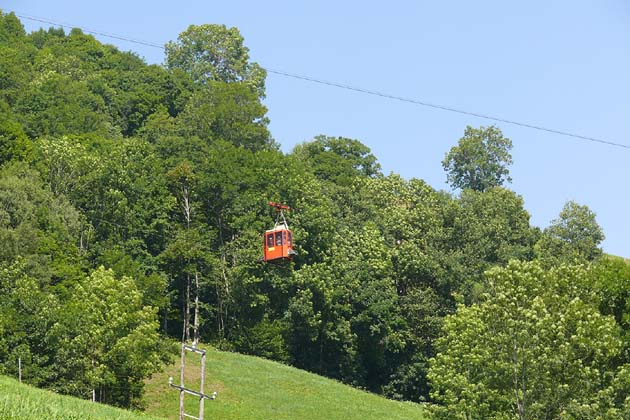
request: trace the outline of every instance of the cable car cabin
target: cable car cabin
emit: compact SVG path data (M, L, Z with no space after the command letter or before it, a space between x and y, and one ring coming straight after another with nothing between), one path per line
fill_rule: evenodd
M267 262L279 260L289 260L296 254L293 248L293 241L292 234L286 225L279 225L274 228L265 232L264 237L264 253L263 260Z
M272 202L269 202L268 205L275 208L277 215L274 228L266 231L263 238L263 262L290 260L296 253L293 249L293 239L291 231L289 229L283 212L292 210L288 206Z

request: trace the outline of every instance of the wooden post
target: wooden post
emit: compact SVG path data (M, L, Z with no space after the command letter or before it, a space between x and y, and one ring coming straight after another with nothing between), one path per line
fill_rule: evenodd
M183 329L182 342L186 343L190 342L190 287L191 289L190 280L190 275L188 272L186 275L186 294L184 306L184 318Z
M180 380L181 389L180 392L180 403L179 420L184 420L184 398L185 394L184 387L184 381L185 377L184 373L185 365L185 351L186 351L184 343L182 343L181 357Z
M200 389L200 393L204 396L204 389L205 371L206 357L206 353L205 350L202 354L201 359L201 366ZM199 420L203 420L204 416L204 397L202 396L200 399L199 416Z
M22 370L21 361L21 357L19 357L18 360L18 369L19 383L22 383Z
M96 395L94 387L92 390L92 402L95 403L96 401ZM91 362L92 370L94 367L94 360L92 357Z
M204 416L204 399L216 400L217 393L213 391L212 395L207 395L204 393L205 375L206 351L186 344L182 342L181 368L180 375L180 385L173 384L173 379L171 376L168 383L170 387L178 389L180 392L180 412L179 419L182 420L186 417L198 420L203 420ZM185 359L186 351L190 351L199 354L201 357L201 366L200 387L199 391L191 389L185 387L184 382L185 377L184 373L185 365ZM198 418L184 412L184 395L187 393L199 398L199 413Z

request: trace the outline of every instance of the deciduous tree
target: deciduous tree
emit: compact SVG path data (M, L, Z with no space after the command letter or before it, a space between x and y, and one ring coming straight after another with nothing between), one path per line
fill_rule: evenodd
M613 318L601 315L587 286L588 274L582 267L566 267L545 271L536 263L524 263L513 261L505 268L494 268L488 272L489 290L482 303L468 307L460 306L455 314L445 318L444 336L438 340L438 355L433 359L429 374L433 387L432 396L444 405L441 411L445 418L488 419L518 418L522 420L531 419L575 418L566 414L587 406L591 413L604 414L597 409L601 397L613 384L615 362L621 350L621 342L618 329Z
M100 267L77 286L70 300L62 309L60 321L50 332L50 339L57 347L56 358L58 369L55 385L58 390L86 398L94 390L98 401L125 406L140 406L144 379L159 369L166 357L168 346L158 334L157 308L142 306L142 294L130 277L116 278L113 271Z
M502 186L504 182L511 182L508 167L512 162L512 158L509 152L513 145L509 138L504 137L500 129L494 126L475 128L467 126L463 137L459 140L458 145L453 147L446 155L442 163L447 175L447 179L453 188L470 189L481 191L497 186Z
M581 205L573 201L569 201L564 206L558 217L551 222L550 226L545 229L542 236L536 245L537 255L543 259L554 261L571 262L575 260L591 261L601 256L603 252L599 246L605 237L602 229L597 222L595 213L586 205Z
M171 69L178 68L187 72L195 83L204 84L211 81L216 81L228 83L239 82L247 84L260 97L264 97L266 71L256 63L249 62L249 49L243 44L244 40L237 28L228 28L224 25L210 24L202 25L192 25L178 36L178 41L166 43L166 66Z

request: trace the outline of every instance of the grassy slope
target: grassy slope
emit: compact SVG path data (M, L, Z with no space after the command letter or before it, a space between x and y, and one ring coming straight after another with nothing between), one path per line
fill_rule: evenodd
M146 420L155 418L142 413L135 413L71 397L59 395L52 392L38 389L19 383L15 380L4 376L0 376L0 420L60 420L107 419L130 420Z
M219 392L216 401L205 400L205 418L227 420L293 419L308 420L381 420L414 419L419 420L428 419L421 405L391 401L370 393L358 390L329 379L277 363L254 357L208 349L206 368L206 393ZM146 391L147 413L171 419L177 419L179 399L179 392L167 386L168 377L172 376L175 384L179 384L179 361L148 381ZM200 361L198 356L187 353L186 386L198 390ZM198 400L192 396L186 395L186 414L198 414Z

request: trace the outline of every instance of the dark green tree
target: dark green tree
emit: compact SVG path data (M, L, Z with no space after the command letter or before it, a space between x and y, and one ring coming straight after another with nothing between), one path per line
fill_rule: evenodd
M15 43L24 39L26 35L24 28L20 21L17 17L14 12L6 13L2 13L2 10L0 10L0 42L4 44L8 44Z
M50 330L58 320L57 315L59 304L59 298L48 289L46 284L28 272L34 272L31 267L33 263L22 257L18 257L10 263L0 262L0 372L17 377L17 360L21 359L23 370L22 374L25 382L38 386L44 386L49 384L57 369L54 357L56 349L49 346L47 338Z
M190 136L195 135L210 143L218 139L226 140L237 146L243 146L252 150L260 150L274 145L267 127L269 121L266 115L267 109L247 86L242 83L210 82L193 94L185 109L180 116L181 123Z
M205 84L211 81L230 83L239 82L249 86L260 97L264 97L266 71L256 63L249 62L249 49L243 44L244 40L237 28L228 28L224 25L210 24L202 25L192 25L178 36L178 41L166 43L166 64L169 69L181 69L190 75L191 79L198 84Z
M24 258L28 275L45 284L55 284L74 279L81 273L79 248L81 237L81 228L83 220L80 214L65 197L54 195L44 184L36 171L30 168L24 163L15 163L6 166L0 170L0 242L4 245L0 246L0 262L10 264L18 257Z
M312 141L300 144L293 149L292 154L309 165L316 176L320 179L331 181L339 185L349 185L356 176L365 176L372 177L380 174L380 167L375 156L371 153L371 149L357 140L340 137L331 137L320 135Z
M571 262L575 260L591 261L601 256L603 251L598 247L605 238L603 231L596 220L596 215L588 206L579 204L573 201L568 201L564 206L557 219L554 219L548 227L544 229L542 236L536 245L536 251L539 258L554 261Z
M0 166L11 160L25 160L30 156L33 151L33 145L26 135L21 124L17 120L5 102L0 101Z
M494 187L485 191L465 190L461 193L450 230L449 247L452 257L461 271L459 284L455 289L464 294L465 299L468 303L484 291L482 276L485 271L495 265L505 265L510 259L529 260L534 256L533 248L537 238L536 233L529 225L530 214L525 210L523 198L511 191L501 187Z
M30 85L29 89L17 100L15 111L28 135L34 138L45 135L57 136L75 134L92 133L106 135L116 135L117 131L111 124L111 118L106 111L106 105L101 97L91 92L86 81L74 81L70 77L56 73L37 74L40 80Z

